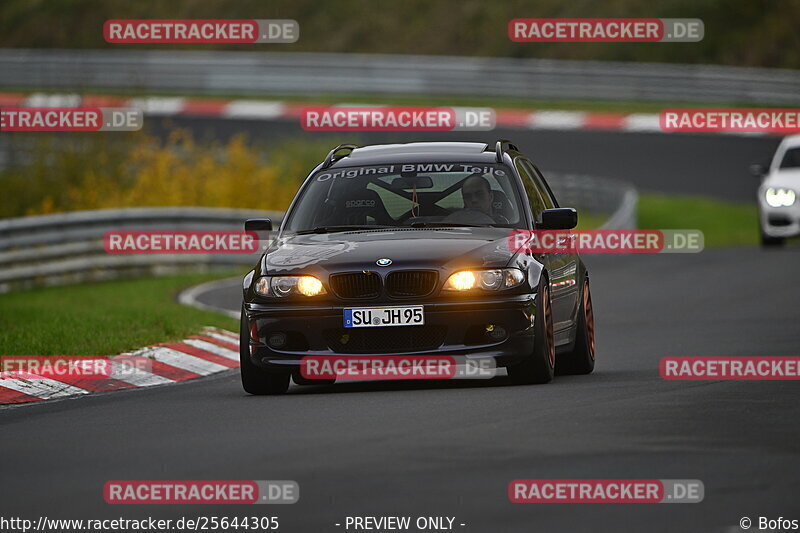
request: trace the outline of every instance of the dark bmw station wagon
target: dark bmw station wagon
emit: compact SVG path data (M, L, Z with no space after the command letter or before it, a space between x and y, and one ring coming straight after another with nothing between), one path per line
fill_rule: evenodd
M299 385L320 383L299 375L300 360L306 356L410 355L419 356L461 356L468 359L491 358L516 383L547 383L558 373L590 373L595 366L594 322L587 269L576 253L539 254L511 249L508 236L516 229L571 229L578 223L576 210L560 207L540 171L515 145L502 139L496 143L440 142L368 146L340 145L306 179L289 208L277 233L254 269L244 277L240 343L242 384L251 394L279 394L287 391L291 377ZM248 231L268 231L273 228L269 219L247 220Z

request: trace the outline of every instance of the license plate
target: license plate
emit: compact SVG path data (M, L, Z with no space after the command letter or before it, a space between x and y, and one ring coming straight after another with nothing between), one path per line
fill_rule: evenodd
M374 327L389 326L424 325L424 319L423 306L409 306L407 307L384 307L356 308L344 309L344 327Z

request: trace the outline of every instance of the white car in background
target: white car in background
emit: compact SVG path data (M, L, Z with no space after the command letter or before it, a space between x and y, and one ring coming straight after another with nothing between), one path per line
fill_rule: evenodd
M800 135L792 135L784 138L778 147L768 168L758 165L753 165L750 170L756 175L763 178L758 190L758 199L761 242L763 246L782 246L786 238L800 235L800 169Z

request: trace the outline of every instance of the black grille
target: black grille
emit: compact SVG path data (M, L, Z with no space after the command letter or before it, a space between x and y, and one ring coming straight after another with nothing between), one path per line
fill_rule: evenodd
M323 331L323 334L330 349L337 353L364 354L384 354L433 350L439 348L445 340L446 326L422 325L424 326L400 326L373 328L341 328Z
M398 271L388 274L386 281L386 288L389 295L393 297L416 297L428 295L434 290L437 279L437 273L434 271Z
M768 219L769 225L776 226L787 226L791 224L791 220L787 217L780 215L770 215Z
M337 296L344 299L369 298L373 298L378 296L380 292L381 280L378 274L371 272L357 272L353 273L335 274L330 277L330 284L332 289Z

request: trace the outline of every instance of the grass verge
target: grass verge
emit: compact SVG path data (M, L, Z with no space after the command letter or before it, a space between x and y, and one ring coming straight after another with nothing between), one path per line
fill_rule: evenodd
M704 232L705 247L713 247L755 245L759 244L757 207L753 204L732 203L704 197L671 195L651 193L642 193L639 198L638 211L638 227L644 229L698 229Z
M11 355L112 355L156 343L179 340L196 333L204 326L215 326L238 332L238 321L220 314L180 305L174 298L180 290L205 281L235 275L238 271L230 271L196 274L185 274L143 279L113 281L58 287L40 288L0 295L0 354Z
M578 223L575 229L582 230L597 229L607 220L608 216L585 212L578 210Z

